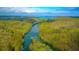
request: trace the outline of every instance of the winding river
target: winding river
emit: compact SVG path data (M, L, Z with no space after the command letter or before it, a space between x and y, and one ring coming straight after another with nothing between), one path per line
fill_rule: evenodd
M40 40L39 33L39 23L42 23L42 21L38 21L40 22L34 22L32 25L32 27L30 31L26 34L25 33L24 40L23 51L29 51L29 46L31 43L33 38L39 40ZM49 22L49 20L46 21ZM51 23L51 20L50 21Z
M29 45L31 44L33 37L35 39L39 39L39 27L38 29L39 25L40 24L33 24L31 31L27 34L25 35L24 40L23 50L25 51L29 51Z

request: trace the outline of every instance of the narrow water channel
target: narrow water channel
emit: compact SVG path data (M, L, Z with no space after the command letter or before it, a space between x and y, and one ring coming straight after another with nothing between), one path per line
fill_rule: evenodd
M25 35L24 40L23 50L25 51L29 51L29 45L31 44L32 40L32 38L39 39L39 27L38 29L39 25L40 24L35 24L34 26L33 24L31 31L27 34Z

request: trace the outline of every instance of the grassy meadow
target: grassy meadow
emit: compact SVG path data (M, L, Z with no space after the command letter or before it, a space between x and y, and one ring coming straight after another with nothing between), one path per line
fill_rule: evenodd
M49 44L50 46L51 44L51 48L52 46L54 50L54 48L61 51L72 51L79 50L79 18L69 18L61 17L59 18L55 18L54 21L50 22L42 22L39 26L41 40Z
M0 51L23 51L24 38L25 34L27 37L27 33L29 33L33 27L34 26L38 24L39 26L38 25L39 33L39 39L33 38L31 43L28 48L29 48L29 51L78 51L79 49L79 18L65 17L58 17L60 18L55 18L51 20L48 20L44 18L42 21L42 19L34 18L31 20L30 21L26 20L0 20ZM35 23L33 26L34 21ZM27 38L30 38L30 34L29 37Z
M7 20L9 21L5 20L0 20L0 51L19 51L23 49L23 37L25 34L26 33L30 30L28 29L31 29L32 25L32 23L26 21L12 20Z

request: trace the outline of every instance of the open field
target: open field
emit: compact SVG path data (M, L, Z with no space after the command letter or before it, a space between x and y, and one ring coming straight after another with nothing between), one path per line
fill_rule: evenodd
M29 47L31 51L52 51L52 49L47 45L41 42L34 39L32 39L32 42Z
M43 20L42 22L42 18L40 22L40 18L38 21L38 18L33 18L33 19L29 21L30 20L0 20L0 51L22 51L23 49L23 47L30 46L28 47L29 51L78 51L79 49L79 18L63 17L58 17L60 18L55 18L51 20L47 21L49 20ZM28 45L24 45L22 44L27 44L27 43L29 44ZM25 41L23 40L27 41L27 42L23 42ZM35 37L39 36L38 37L38 38ZM34 37L33 38L33 39L30 38ZM29 42L30 42L32 43L28 43ZM25 36L25 40L24 38ZM34 27L35 26L37 27Z
M61 50L64 51L62 50L69 51L75 50L73 51L78 50L79 50L79 18L56 18L54 21L50 22L44 22L40 23L40 26L39 27L41 40L49 44L54 48L58 50Z
M15 51L22 50L23 48L23 38L25 34L26 33L31 29L32 25L32 23L26 21L12 20L7 20L9 21L5 20L0 20L0 50L7 51L9 50L12 51L10 50Z

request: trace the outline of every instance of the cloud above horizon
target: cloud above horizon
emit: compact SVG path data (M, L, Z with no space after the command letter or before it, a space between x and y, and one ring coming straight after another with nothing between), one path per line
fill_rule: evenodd
M4 15L15 14L28 14L39 13L37 14L42 13L49 15L47 14L56 14L60 15L58 14L62 15L60 14L73 15L79 15L79 8L77 7L0 7L0 15Z

